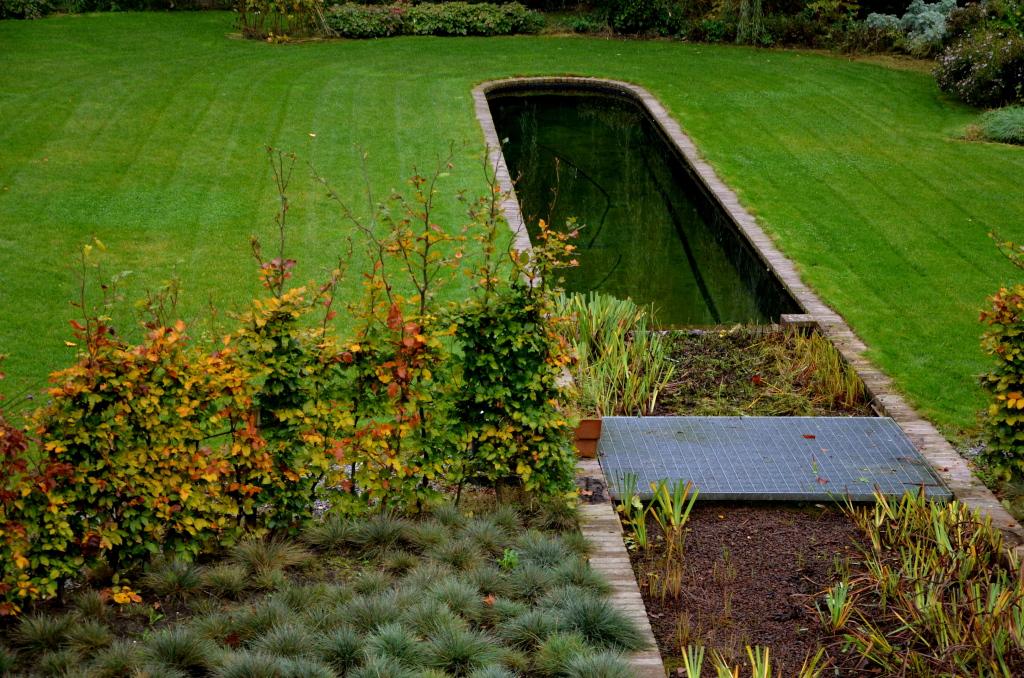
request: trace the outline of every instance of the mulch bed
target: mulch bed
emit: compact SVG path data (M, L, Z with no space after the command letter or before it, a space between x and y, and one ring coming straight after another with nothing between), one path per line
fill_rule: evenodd
M857 557L858 533L838 509L818 505L799 507L772 505L698 504L691 515L685 546L682 593L678 599L653 597L648 583L651 574L661 570L656 561L662 544L653 544L646 554L630 553L658 645L670 674L677 670L681 676L681 646L702 645L746 666L745 645L770 646L773 664L785 675L795 675L807 655L821 646L830 646L832 656L840 654L834 637L819 623L812 601L831 582L835 558ZM648 534L660 533L652 518ZM711 675L709 661L705 661L705 675ZM840 675L865 675L843 670Z

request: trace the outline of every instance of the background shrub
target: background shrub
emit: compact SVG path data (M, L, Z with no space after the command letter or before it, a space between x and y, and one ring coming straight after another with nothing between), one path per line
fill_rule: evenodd
M362 38L388 37L394 35L487 36L538 32L543 24L543 16L516 2L503 4L456 2L441 3L372 5L347 3L330 7L326 14L326 25L341 37Z
M351 3L331 6L326 13L326 24L341 37L358 38L372 38L387 37L403 33L405 8L399 5L384 5L376 6Z
M970 104L978 106L998 106L1024 99L1024 36L1012 30L991 26L987 26L976 30L958 40L939 57L935 72L939 87Z
M51 7L46 0L0 0L0 19L35 19L40 18L51 11Z
M885 14L873 13L868 15L864 23L867 28L876 29L884 33L895 33L903 37L908 51L918 54L931 54L940 48L947 34L947 20L952 10L956 8L956 0L940 0L934 3L926 3L922 0L913 0L902 16L898 17L894 14Z
M676 33L680 27L683 13L677 3L672 0L605 0L603 5L609 25L617 32L627 34L651 33L665 35Z
M309 36L323 31L323 0L237 0L234 7L238 17L236 23L244 36L258 39L271 38L284 38L288 36Z

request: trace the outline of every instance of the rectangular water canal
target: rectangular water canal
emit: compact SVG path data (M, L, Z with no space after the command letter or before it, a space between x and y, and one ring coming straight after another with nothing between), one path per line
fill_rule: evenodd
M580 267L565 271L568 292L598 291L656 308L656 322L663 327L705 326L728 323L761 323L777 321L780 314L801 312L797 305L720 207L699 184L683 158L671 147L642 106L622 93L557 89L532 85L527 88L504 88L487 93L488 102L529 234L534 238L538 218L559 226L572 216L582 228L577 243Z

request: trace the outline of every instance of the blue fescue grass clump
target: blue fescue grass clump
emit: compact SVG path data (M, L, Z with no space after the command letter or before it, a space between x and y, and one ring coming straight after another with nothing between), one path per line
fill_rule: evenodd
M984 113L979 119L978 126L983 138L989 141L1012 144L1024 145L1024 106L1009 106Z
M68 602L69 615L27 615L0 635L0 675L25 673L70 674L77 670L98 678L138 675L163 678L204 675L222 678L504 678L527 675L597 677L622 675L619 653L640 646L638 630L603 600L609 586L590 568L576 538L540 529L535 515L524 518L511 506L469 517L449 504L422 518L383 514L366 519L325 518L293 539L245 540L226 550L224 558L199 567L183 561L156 561L143 579L146 595L185 603L183 618L136 637L114 638L121 618L145 611L142 606L130 610L107 602L99 592L83 589Z

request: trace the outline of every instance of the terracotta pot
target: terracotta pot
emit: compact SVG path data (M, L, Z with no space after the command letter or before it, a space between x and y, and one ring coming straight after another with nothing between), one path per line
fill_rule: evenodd
M575 430L575 445L579 456L585 458L596 458L597 443L601 433L601 419L582 419Z

